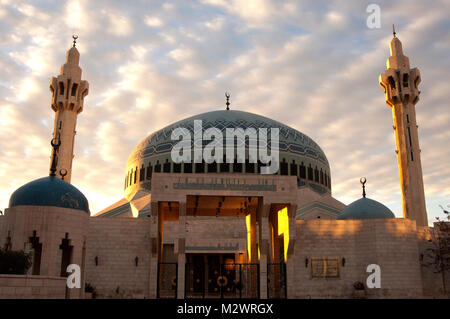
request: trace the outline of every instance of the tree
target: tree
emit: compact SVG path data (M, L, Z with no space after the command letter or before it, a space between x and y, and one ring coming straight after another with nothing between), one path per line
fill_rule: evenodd
M422 255L422 264L427 267L433 267L435 273L442 273L443 292L447 294L446 281L446 274L450 269L450 213L440 205L446 217L443 221L438 217L436 217L437 222L434 223L434 229L431 229L430 233L431 237L428 241L432 244L432 247L426 249Z
M30 255L21 251L16 251L4 250L0 248L0 274L17 274L21 275L26 274L32 263Z

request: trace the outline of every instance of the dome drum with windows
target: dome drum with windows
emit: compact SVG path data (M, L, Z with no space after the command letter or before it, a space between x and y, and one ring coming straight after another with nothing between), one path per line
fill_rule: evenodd
M296 176L299 187L307 184L324 192L331 193L330 165L323 151L316 142L304 134L281 123L263 116L247 112L234 110L221 110L204 113L179 121L153 133L141 141L131 153L128 159L124 181L125 197L130 201L139 190L150 192L152 173L193 173L224 174L228 173L241 174L257 174L261 172L261 167L268 165L260 162L255 163L249 162L249 142L248 137L243 140L236 139L235 148L245 143L245 163L241 163L236 160L232 163L227 163L224 159L223 163L195 163L192 155L192 162L184 163L176 163L172 160L171 151L173 146L180 141L171 139L172 131L177 128L187 128L193 138L194 126L194 120L202 120L202 129L215 128L220 129L225 140L227 128L241 128L245 130L252 127L257 131L261 128L267 128L268 135L271 128L279 128L279 171L275 174ZM203 140L203 146L207 145L212 140ZM270 136L268 136L269 145L268 150L270 155ZM195 148L192 140L191 151Z

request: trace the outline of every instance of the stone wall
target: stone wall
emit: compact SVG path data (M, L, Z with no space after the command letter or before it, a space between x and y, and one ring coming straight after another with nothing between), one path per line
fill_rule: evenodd
M5 230L6 224L6 218L4 215L0 215L0 248L3 248L4 244L5 244L7 235L7 231Z
M34 255L31 239L38 241L42 248L40 256L40 263L36 262L33 256L33 264L29 271L28 275L36 275L52 277L63 277L68 274L66 272L68 264L75 264L80 266L82 271L85 254L86 231L89 220L89 216L86 212L75 209L47 206L49 207L21 205L6 209L5 214L6 222L4 222L2 240L5 241L8 233L10 233L11 241L11 250L30 252ZM70 299L83 298L83 289L73 287L70 291ZM61 245L64 241L71 247L70 260L63 259L64 255ZM81 279L81 286L85 285L83 276Z
M366 280L369 275L366 271L368 264L378 264L381 269L381 288L366 289L367 298L409 298L422 297L422 284L420 272L419 255L415 222L407 219L368 219L366 220L300 220L296 221L295 266L296 295L289 298L352 298L354 294L353 283L359 281L366 284ZM338 258L339 278L312 278L311 258Z
M0 299L64 299L66 294L66 278L61 277L41 276L19 275L10 275L0 274Z
M206 253L210 252L221 253L225 253L229 252L234 253L238 251L245 253L246 249L247 231L244 217L237 218L235 217L196 217L188 216L186 220L186 253L198 252L202 251ZM178 222L164 222L164 243L175 243L175 251L177 251L177 243L176 238L178 238L177 229Z
M90 218L87 246L87 251L85 264L86 268L86 282L91 284L96 289L98 298L148 298L150 267L150 218ZM138 264L136 267L135 258L138 257ZM95 264L95 257L97 257L98 265Z

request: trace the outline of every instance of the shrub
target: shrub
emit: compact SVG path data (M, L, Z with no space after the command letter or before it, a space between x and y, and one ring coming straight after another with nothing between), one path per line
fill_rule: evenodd
M96 289L89 283L85 283L85 292L90 293L92 293L92 297L95 299L97 292L96 294Z
M354 289L357 290L364 290L365 288L363 283L358 281L359 282L355 282L353 285Z
M27 254L23 251L9 251L0 249L0 274L15 274L22 275L26 274L29 268L31 267L32 263L31 255Z

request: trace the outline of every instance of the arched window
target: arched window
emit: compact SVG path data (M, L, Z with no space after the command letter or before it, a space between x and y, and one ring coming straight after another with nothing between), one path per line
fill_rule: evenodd
M150 162L149 163L147 167L147 169L146 176L147 180L151 179L152 176L153 168Z
M73 247L74 246L70 245L71 241L68 237L69 235L70 234L66 233L64 238L62 239L61 244L59 247L62 252L61 253L61 269L60 276L63 277L68 277L69 273L67 272L67 268L71 262L72 258Z
M163 172L166 173L170 173L171 164L168 160L167 158L163 166Z
M328 186L328 177L326 171L324 174L324 180L325 186Z
M189 163L183 163L183 167L184 165L183 169L184 173L192 173L192 163L188 162Z
M396 88L395 83L395 82L392 76L389 76L388 79L389 85L390 85L392 89L395 89Z
M320 171L320 184L324 185L322 184L324 184L324 177L322 169Z
M155 166L155 173L160 173L161 171L161 163L160 165L159 160L157 160L157 162Z
M314 170L314 181L318 183L319 183L319 170L317 169L317 165Z
M214 160L214 162L207 164L207 172L210 173L216 173L217 171L217 164Z
M293 160L290 166L290 175L295 176L299 175L298 174L298 166L295 162L295 160Z
M312 169L311 164L309 164L308 171L308 180L311 180L312 182L313 178L313 167Z
M404 73L403 76L403 85L404 87L408 87L409 77L410 76L406 73Z
M255 167L254 163L250 163L248 158L247 160L246 158L245 165L245 172L248 173L254 173L255 169Z
M176 173L181 173L181 163L173 163L173 172Z
M220 172L229 172L229 163L226 162L226 157L224 154L223 158L222 163L221 162L219 166Z
M138 167L136 167L135 170L134 177L134 181L133 179L135 185L137 181Z
M145 168L143 164L142 165L142 166L140 170L139 181L143 181L145 178Z
M73 83L71 92L71 96L76 96L76 90L77 92L78 85L77 83Z
M300 178L302 178L306 179L306 167L305 167L303 162L301 162L300 169Z
M283 175L288 175L288 164L285 159L286 158L283 158L281 163L280 164L280 174Z
M59 82L59 94L62 95L64 94L64 84L63 82Z
M28 238L34 252L33 256L32 275L40 275L41 256L42 254L42 243L40 243L39 239L40 238L36 236L36 230L33 231L33 236Z
M242 173L242 163L238 163L236 156L234 159L233 166L233 172L238 172Z
M204 160L200 163L195 163L195 173L204 173L205 171L205 167L204 169L205 165L203 164L205 164Z

